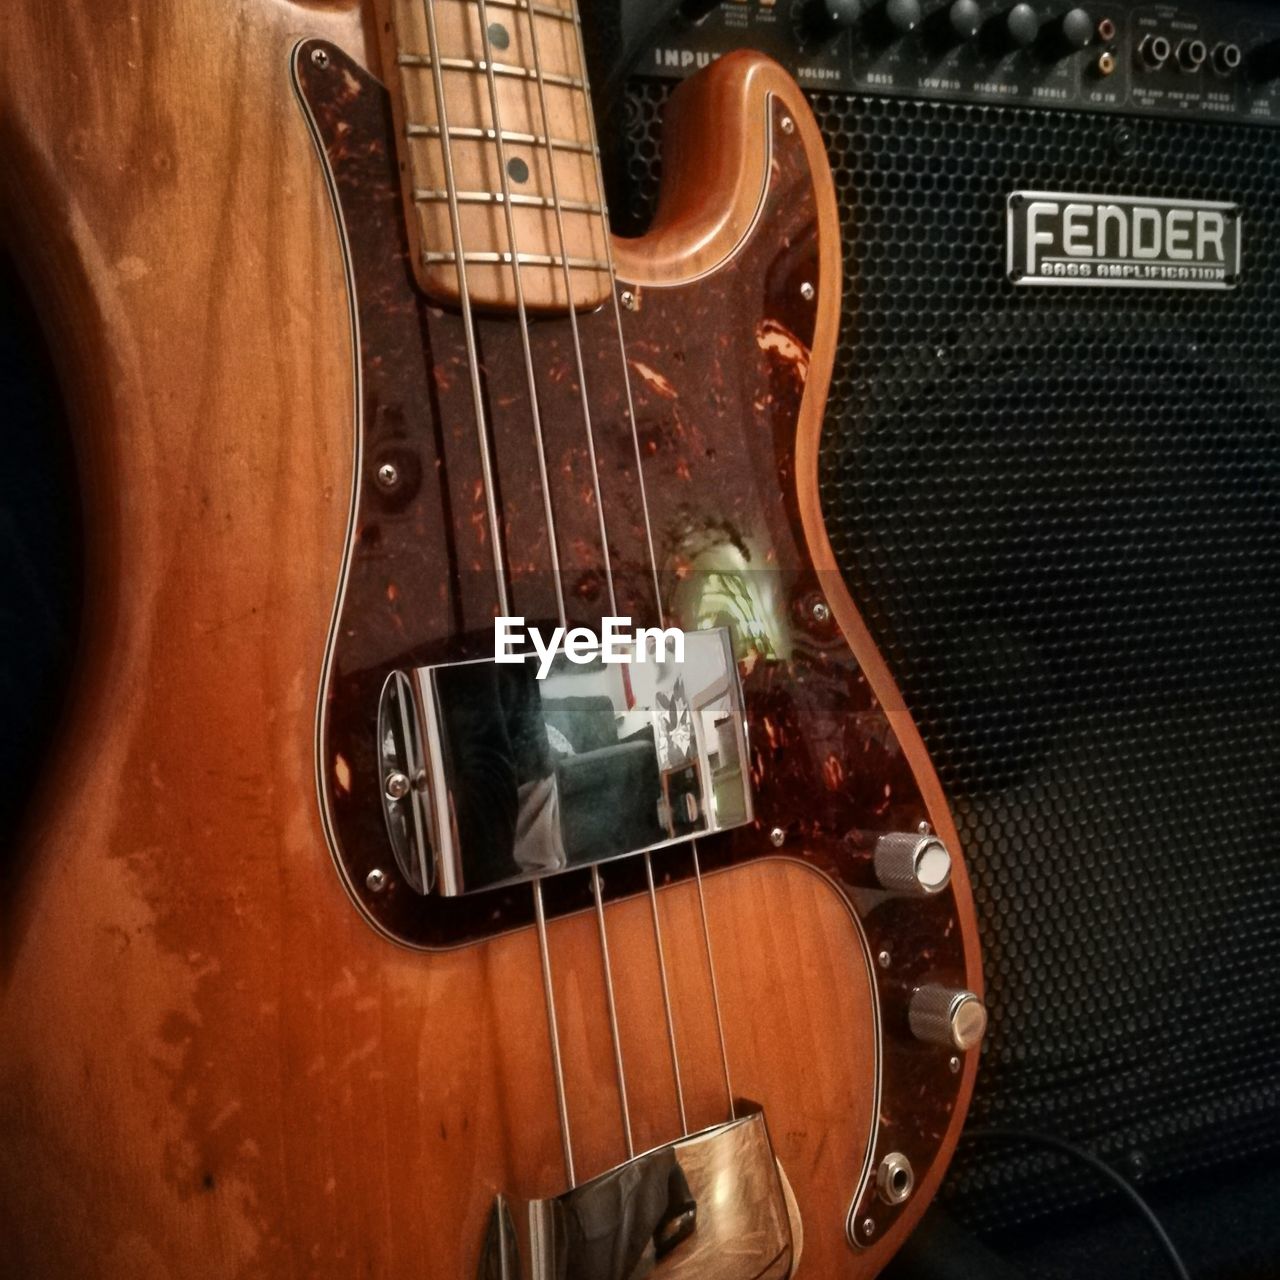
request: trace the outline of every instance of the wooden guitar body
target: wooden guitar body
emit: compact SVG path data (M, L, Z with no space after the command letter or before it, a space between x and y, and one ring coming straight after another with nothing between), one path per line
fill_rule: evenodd
M549 1025L528 884L453 898L416 894L389 861L376 754L377 694L392 669L485 656L495 610L461 321L416 289L397 185L395 129L368 17L353 5L254 0L108 1L81 14L27 0L0 14L5 229L42 311L78 434L88 559L84 655L68 718L0 908L0 1274L36 1277L477 1276L494 1196L555 1197L568 1185L551 1052L556 1038L578 1182L758 1103L789 1189L799 1276L874 1276L909 1232L939 1183L963 1122L978 1057L914 1039L905 1010L917 986L983 990L972 904L954 827L920 739L836 571L818 510L817 447L842 298L834 195L818 130L796 85L763 57L725 58L683 89L668 133L664 203L646 239L613 244L620 305L529 324L570 622L596 622L609 608L609 559L619 612L652 623L655 569L666 620L690 630L728 620L752 637L739 658L749 724L754 821L698 842L701 878L681 844L654 854L652 896L637 858L603 868L611 989L585 869L546 879L547 949L558 1024ZM518 614L554 614L519 331L508 317L478 315L475 325ZM927 899L886 893L872 870L877 836L928 825L952 850L950 885ZM910 1159L915 1189L899 1204L877 1191L876 1170L895 1151ZM593 463L578 412L582 377L592 389ZM615 997L625 1109L605 1002ZM610 525L604 554L591 480Z

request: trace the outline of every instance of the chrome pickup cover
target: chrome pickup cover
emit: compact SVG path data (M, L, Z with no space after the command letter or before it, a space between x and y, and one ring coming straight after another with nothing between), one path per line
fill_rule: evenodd
M684 633L683 661L657 649L649 654L627 645L626 660L604 661L597 649L583 661L560 650L541 679L537 655L416 668L412 677L422 769L412 772L413 794L384 798L394 843L405 840L404 807L420 806L432 847L409 860L420 868L431 861L434 874L413 877L421 893L432 880L441 894L457 895L613 859L745 824L752 818L743 697L727 628Z

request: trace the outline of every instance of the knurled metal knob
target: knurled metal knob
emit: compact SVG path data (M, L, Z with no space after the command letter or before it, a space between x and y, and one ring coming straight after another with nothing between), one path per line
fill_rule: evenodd
M943 891L949 882L951 871L951 857L944 844L936 836L913 833L887 833L877 839L874 852L874 870L880 885L885 889L915 896L929 896Z
M977 1046L983 1038L987 1024L987 1013L983 1003L972 991L954 989L935 984L927 984L915 989L909 1002L908 1019L912 1033L920 1040L960 1051L966 1051Z

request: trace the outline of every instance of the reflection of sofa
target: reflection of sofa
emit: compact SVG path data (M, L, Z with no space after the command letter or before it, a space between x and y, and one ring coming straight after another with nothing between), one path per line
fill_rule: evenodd
M657 803L660 791L657 755L651 728L645 727L621 740L617 738L616 717L611 699L606 696L578 696L542 700L544 720L566 738L573 748L573 755L555 754L564 846L570 863L592 860L658 842L665 834L658 822Z

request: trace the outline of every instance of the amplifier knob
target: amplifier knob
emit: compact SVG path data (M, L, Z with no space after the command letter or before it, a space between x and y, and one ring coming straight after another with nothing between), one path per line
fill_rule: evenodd
M1060 18L1055 25L1055 40L1062 49L1069 53L1084 49L1092 42L1094 33L1094 23L1088 12L1082 8L1071 9Z
M898 35L907 35L919 25L922 15L919 0L886 0L884 16L892 32Z
M1025 49L1034 44L1039 34L1040 22L1035 10L1027 3L1020 3L1015 5L1003 15L999 25L999 32L1002 44L1009 49Z
M700 23L713 11L719 7L719 0L684 0L679 9L680 16L687 22L695 25Z
M977 1046L984 1036L987 1024L987 1014L983 1002L972 992L930 984L916 988L912 994L908 1009L908 1019L911 1031L918 1040L965 1052Z
M941 892L949 882L951 871L951 857L944 844L935 836L910 833L890 833L878 837L874 851L874 868L877 879L885 889L915 896L928 896Z
M864 13L866 6L862 0L811 0L804 8L803 24L807 33L820 40L830 40L856 25Z
M976 0L955 0L946 10L946 25L943 32L949 43L958 43L970 40L977 36L982 24L981 10Z

